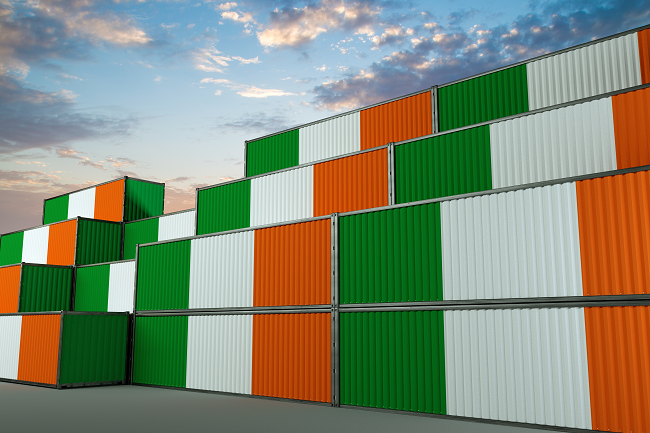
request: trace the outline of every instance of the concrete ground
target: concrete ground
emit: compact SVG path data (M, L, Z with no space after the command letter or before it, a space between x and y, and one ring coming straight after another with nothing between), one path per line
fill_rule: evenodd
M400 432L453 432L517 433L542 431L536 429L436 418L431 417L345 408L337 408L292 402L137 386L108 386L58 390L32 386L0 382L0 425L3 432L63 431L67 433L135 432L177 433L189 431L318 433L347 432L363 433Z

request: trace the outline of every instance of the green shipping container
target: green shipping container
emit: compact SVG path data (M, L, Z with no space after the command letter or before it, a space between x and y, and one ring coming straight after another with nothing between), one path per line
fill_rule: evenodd
M529 111L527 78L526 65L524 64L459 82L455 84L438 88L439 131L445 131L517 114Z
M118 223L78 218L77 243L75 265L82 265L118 261L121 259L122 240L122 224Z
M13 233L0 236L0 266L22 263L22 256L24 232L20 232Z
M76 269L74 311L87 311L108 312L109 285L110 281L110 264L105 264L101 265L80 267Z
M246 152L246 171L245 176L249 177L274 171L299 165L299 129L290 131L247 143Z
M20 291L19 300L19 312L37 312L71 310L71 302L73 269L71 266L65 267L46 265L39 265L23 264L21 271Z
M162 215L164 207L164 184L156 183L129 178L126 178L126 186L124 207L124 221L126 222Z
M198 190L197 195L196 207L197 217L197 235L200 235L250 227L251 180L242 180L244 181L235 182L224 185L211 187L206 189Z
M190 255L191 240L184 241L155 244L139 248L137 264L136 301L136 310L160 310L189 309Z
M124 225L124 246L123 259L126 260L135 259L136 253L136 248L137 244L142 244L156 242L158 241L159 222L158 218L145 219L147 220L129 222Z

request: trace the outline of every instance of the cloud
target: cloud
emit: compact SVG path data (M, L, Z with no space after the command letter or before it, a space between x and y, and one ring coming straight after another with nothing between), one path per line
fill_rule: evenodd
M176 187L166 184L165 186L165 190L164 213L169 213L194 208L195 206L195 187L181 188Z
M322 72L328 69L324 63L322 66L318 67L314 67L317 71L321 71Z
M102 164L93 162L89 158L84 156L80 156L77 152L72 149L59 148L55 150L55 152L59 158L67 158L80 160L77 163L77 164L91 167L103 170L105 170L105 168Z
M180 177L179 177L171 179L166 179L165 182L168 183L172 183L185 182L190 180L194 178L192 177L182 176Z
M119 170L118 168L117 172L120 178L121 177L127 176L130 177L139 178L138 174L132 171L123 170Z
M222 94L222 90L216 90L214 94L216 96L218 96Z
M375 50L382 46L389 45L401 44L406 37L414 34L414 30L410 28L407 29L400 25L392 25L386 27L383 33L380 35L371 36L370 39L374 46L370 49Z
M255 58L247 59L237 56L235 56L231 58L240 62L240 64L256 64L261 63L257 55Z
M244 23L255 22L253 18L251 13L240 13L233 11L228 11L221 14L222 18L232 20L236 22Z
M281 114L270 115L265 112L257 112L255 113L247 113L236 119L228 119L222 118L215 124L215 129L231 131L237 133L246 133L257 132L262 135L287 129L295 125L289 122L289 118Z
M458 25L467 20L472 18L478 14L479 10L473 9L465 9L458 11L453 12L447 16L447 21L449 25Z
M219 9L222 10L226 11L231 9L237 7L237 3L233 2L227 2L219 5L218 6Z
M251 85L242 84L225 79L219 79L205 78L200 81L200 83L205 83L223 85L237 92L240 96L252 98L263 98L275 96L291 96L297 94L278 89L267 89L261 88Z
M126 166L136 166L136 161L132 160L132 159L124 157L112 158L113 157L108 157L107 156L106 161L112 165L113 167L118 168Z
M230 56L224 55L220 51L213 47L196 50L194 53L194 59L195 69L207 72L214 72L225 73L224 68L229 66L229 62L238 61L242 64L254 64L261 63L258 57L248 59L238 56Z

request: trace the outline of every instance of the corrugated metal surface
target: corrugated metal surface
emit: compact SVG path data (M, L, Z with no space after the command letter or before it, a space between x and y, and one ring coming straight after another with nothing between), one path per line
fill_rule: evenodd
M328 120L308 126L299 129L299 164L304 164L359 151L361 149L360 141L361 137L360 126L360 113L356 112L347 115Z
M66 219L75 218L79 216L87 218L94 218L95 200L95 188L91 188L69 194L68 214Z
M641 85L641 75L639 59L639 48L636 34L631 34L541 59L527 64L528 94L530 110L538 109L635 86Z
M444 300L574 296L582 296L582 278L580 262L580 247L577 204L575 183L563 184L445 202L441 203L442 250Z
M75 250L77 231L77 219L56 224L49 226L49 236L47 254L47 263L53 265L67 266L75 264ZM97 239L93 240L98 243L92 245L91 249L100 249L105 246ZM79 224L83 227L84 221ZM80 257L78 251L76 257ZM121 229L119 234L121 237Z
M578 214L584 295L609 295L650 293L650 270L648 266L650 259L650 172L644 171L630 174L606 177L576 182Z
M61 315L29 315L22 317L21 337L17 380L56 385L59 347L60 325Z
M35 312L52 311L71 310L72 277L73 269L68 267L35 266L23 265L23 270L21 284L19 307L19 312Z
M617 169L617 158L611 97L566 107L489 125L492 163L492 188L500 188Z
M250 227L251 201L251 180L245 180L243 181L198 191L197 202L197 235L199 235Z
M189 264L189 308L208 308L247 307L253 305L254 235L254 231L246 231L233 234L217 236L191 240L191 250Z
M64 195L59 197L46 200L44 202L43 224L48 224L61 221L68 219L68 209L69 195Z
M145 310L188 309L189 305L190 259L191 244L189 240L177 242L172 242L144 247L139 250L137 274L137 291L136 310Z
M110 264L110 276L109 283L107 311L112 312L125 312L123 311L133 312L134 287L135 283L135 261L131 262Z
M139 316L135 321L135 334L133 360L133 383L179 387L184 388L186 384L188 336L188 316L146 317Z
M159 217L158 236L158 241L163 241L187 237L195 235L195 221L196 215L194 210L190 211L166 216Z
M128 315L64 315L63 336L61 352L60 384L69 384L95 382L118 381L125 381L127 339L128 335Z
M245 394L251 394L253 319L253 315L224 315L220 316L189 316L188 321L187 365L186 388Z
M363 150L384 145L391 142L395 142L432 134L432 119L431 96L430 91L360 111L361 127L361 149Z
M246 176L248 177L270 172L299 165L299 130L295 129L287 132L247 143L246 166Z
M613 96L612 100L617 162L617 168L622 169L650 164L650 149L648 145L650 138L650 89L644 89Z
M447 86L438 88L439 126L440 132L529 111L526 65L520 65Z
M314 186L313 217L339 212L346 212L388 205L388 161L386 148L365 153L314 165Z
M251 181L250 227L289 221L312 217L314 206L314 166L309 166L256 178Z
M0 236L0 266L21 263L22 261L22 256L24 236L24 231Z
M395 147L395 173L396 204L492 189L492 174L490 150L490 133L488 125L399 145Z
M132 221L145 218L162 215L164 203L164 185L141 181L127 178L125 188L126 188L124 208L124 221Z
M340 300L341 304L354 303L434 301L443 300L442 279L442 266L440 204L436 203L341 217L339 231L340 253Z
M96 186L95 199L95 214L94 218L103 220L121 222L123 217L124 197L124 179L119 180L102 185Z
M0 378L6 379L17 380L18 375L21 333L22 316L4 316L0 318L0 353L3 353L0 357Z
M77 235L76 265L81 265L116 261L120 260L121 239L122 235L122 228L121 224L99 221L80 220Z
M312 401L331 402L331 319L329 313L314 313L310 314L263 314L254 316L253 323L252 394L256 395Z
M136 246L139 244L143 244L157 242L158 238L160 219L158 218L153 218L140 221L129 222L124 224L124 234L123 257L124 260L128 260L135 259L136 255Z
M17 313L19 305L20 278L21 272L21 265L13 266L0 268L0 314L9 313ZM1 348L0 353L2 353Z
M109 311L108 307L110 272L110 264L96 266L82 267L76 269L74 307L74 311L90 311L105 312Z
M330 277L331 273L331 221L326 219L316 221L270 228L255 231L254 284L254 306L311 305L330 303L331 287Z
M637 34L639 49L640 64L641 76L642 84L646 84L650 83L650 28L636 33Z
M446 414L445 369L445 348L442 311L410 311L399 312L341 313L340 358L340 376L341 404L441 414Z
M22 262L41 264L47 264L48 254L48 242L50 226L46 226L38 228L24 231L22 251Z
M589 376L591 396L592 429L605 431L644 432L650 430L650 413L647 408L650 397L650 376L647 369L650 362L650 306L637 306L633 307L615 307L585 308L587 351L589 362Z
M444 332L446 363L447 414L460 416L578 428L591 429L591 413L584 312L582 308L555 308L551 309L512 309L444 311Z

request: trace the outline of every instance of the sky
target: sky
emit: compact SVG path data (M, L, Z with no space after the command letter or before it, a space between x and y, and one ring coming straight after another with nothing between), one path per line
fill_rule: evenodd
M360 107L458 79L650 23L650 1L618 0L511 1L491 0L378 1L374 0L253 1L0 0L0 234L40 225L43 199L126 175L166 183L165 213L194 207L194 189L242 177L244 141Z

